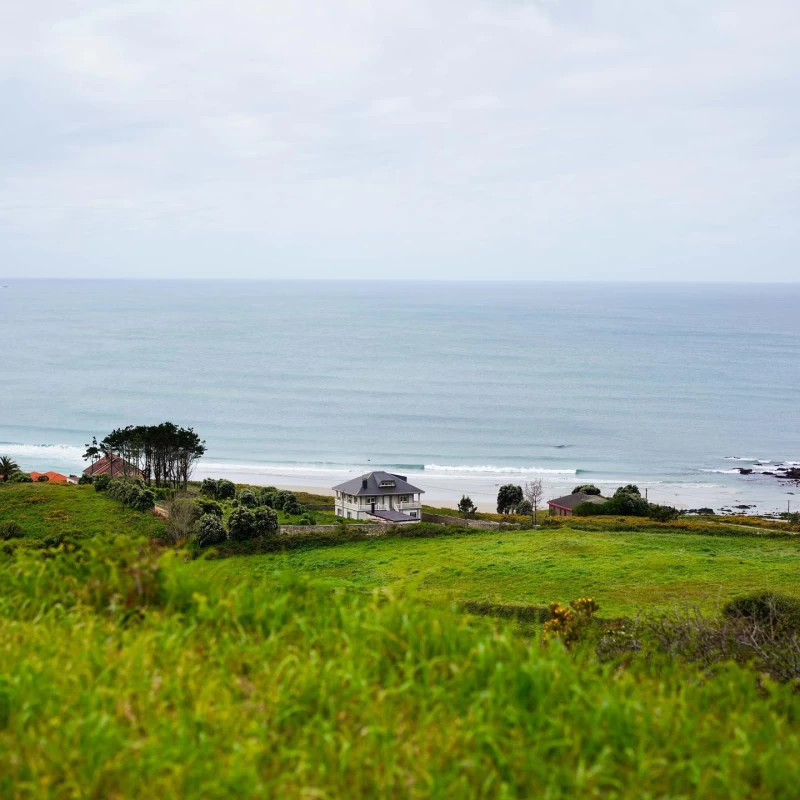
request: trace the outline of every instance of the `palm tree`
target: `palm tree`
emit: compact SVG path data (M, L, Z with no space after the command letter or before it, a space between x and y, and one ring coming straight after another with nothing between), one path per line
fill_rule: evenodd
M0 459L0 474L2 477L4 483L8 481L11 475L19 471L19 465L7 456L2 456Z

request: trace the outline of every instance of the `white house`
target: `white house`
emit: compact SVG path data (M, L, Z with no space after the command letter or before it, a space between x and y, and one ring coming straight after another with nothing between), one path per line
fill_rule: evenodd
M335 494L335 515L346 518L370 520L396 524L412 523L420 521L422 512L421 498L422 490L408 483L406 477L381 471L375 471L333 487Z

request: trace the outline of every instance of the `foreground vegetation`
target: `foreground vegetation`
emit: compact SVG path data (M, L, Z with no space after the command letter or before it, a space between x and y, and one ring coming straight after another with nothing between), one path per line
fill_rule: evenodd
M785 524L739 519L656 521L645 518L585 518L553 521L536 530L483 531L422 523L372 538L357 529L232 541L203 551L170 545L169 525L88 486L10 483L0 486L0 535L13 522L19 531L0 546L0 796L20 798L449 797L794 797L800 776L800 594L797 587L800 541ZM769 619L759 632L747 618L725 616L732 608L745 615L770 603L741 597L768 590L782 592L780 625ZM219 499L227 519L242 509L243 488L233 498Z
M65 484L37 483L8 483L0 487L0 526L9 523L16 523L21 532L11 540L14 544L26 543L34 545L57 544L66 539L85 539L100 535L122 534L134 537L161 537L165 529L165 522L150 515L122 507L120 502L104 494L95 492L92 486L77 486Z
M761 680L739 666L721 665L712 672L675 661L651 658L601 664L591 649L566 650L557 640L545 648L499 624L379 591L369 596L319 585L284 567L263 574L261 582L232 585L186 569L181 556L158 552L127 538L111 542L101 537L74 552L17 551L0 559L0 793L21 798L104 797L220 798L233 796L332 797L792 797L800 779L800 697L790 686Z

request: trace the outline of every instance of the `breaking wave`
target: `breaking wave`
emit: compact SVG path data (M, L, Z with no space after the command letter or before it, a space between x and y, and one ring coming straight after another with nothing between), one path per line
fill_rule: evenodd
M77 446L60 444L38 444L0 443L0 454L17 458L31 458L44 459L51 458L61 460L81 461L86 448Z
M447 465L425 464L425 472L461 473L472 474L480 473L487 474L505 474L514 475L533 474L576 475L581 471L573 468L543 468L534 466L528 467L509 467L489 465Z

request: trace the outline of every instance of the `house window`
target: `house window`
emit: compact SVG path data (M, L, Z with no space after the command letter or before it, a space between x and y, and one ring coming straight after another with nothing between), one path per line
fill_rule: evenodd
M348 511L347 514L347 519L352 518L352 515L350 511Z
M409 499L408 495L403 495L399 497L401 503L402 502L408 502L409 500Z
M411 511L410 514L411 517L415 517L416 519L417 513L416 511Z
M391 480L384 480L380 482L380 487L383 488L394 488L396 484L395 481Z
M341 509L337 507L335 512L337 517L342 515L342 513Z

